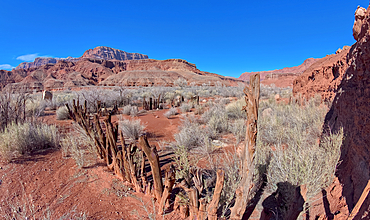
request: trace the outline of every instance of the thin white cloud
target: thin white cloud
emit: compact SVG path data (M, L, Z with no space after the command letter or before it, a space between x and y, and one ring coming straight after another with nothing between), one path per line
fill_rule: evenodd
M38 57L38 53L34 53L36 54L28 54L19 56L15 59L23 61L30 62L34 61L35 58Z
M16 68L8 64L0 64L0 69L10 70L14 68Z

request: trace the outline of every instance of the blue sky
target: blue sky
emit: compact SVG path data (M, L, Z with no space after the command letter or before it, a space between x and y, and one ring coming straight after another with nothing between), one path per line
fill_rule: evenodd
M308 57L320 58L335 52L340 47L355 43L351 33L354 19L354 13L358 5L367 8L369 3L367 0L351 0L327 1L323 0L299 1L220 1L216 0L208 1L169 1L165 0L133 1L97 1L93 0L85 1L50 1L38 0L34 1L2 0L0 4L0 69L10 69L25 61L31 61L38 56L65 57L80 57L85 50L99 46L108 46L130 52L144 53L153 59L181 58L197 65L200 70L212 72L223 75L238 77L243 72L270 70L299 65Z

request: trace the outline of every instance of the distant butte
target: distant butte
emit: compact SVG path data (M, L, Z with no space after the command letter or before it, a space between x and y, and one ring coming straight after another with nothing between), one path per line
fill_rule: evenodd
M40 57L36 58L34 62L24 62L18 65L15 69L26 69L38 67L48 64L56 64L59 60L76 62L84 58L90 58L108 60L116 60L120 61L129 60L148 59L148 56L143 54L137 53L130 53L120 50L108 47L102 46L100 46L93 49L90 49L84 52L84 53L81 57L77 58L67 57L69 58L60 58Z
M46 89L70 89L74 87L89 86L172 86L177 79L186 79L189 85L201 85L205 84L210 85L222 84L227 86L234 85L243 81L229 77L225 77L220 75L199 70L196 65L181 59L176 59L160 60L148 59L147 55L136 53L129 53L119 50L107 47L99 47L87 50L80 58L72 58L70 57L62 59L50 58L36 58L34 62L21 64L16 68L11 71L0 70L0 89L4 87L16 90L23 88L27 88L32 91L38 91Z

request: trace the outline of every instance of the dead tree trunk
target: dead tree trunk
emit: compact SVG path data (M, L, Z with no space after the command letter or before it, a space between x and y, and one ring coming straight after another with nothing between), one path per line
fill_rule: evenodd
M247 116L247 121L246 142L242 149L242 153L241 157L242 161L242 166L241 181L237 191L237 195L236 199L235 204L231 209L231 219L235 220L238 219L242 219L244 213L246 209L247 204L250 199L251 194L254 188L253 179L255 169L253 164L255 155L255 151L257 135L257 127L258 111L260 91L260 74L255 74L250 77L250 85L245 87L243 91L245 94L246 107L245 105L242 110L246 110Z
M154 185L154 194L157 201L160 201L163 191L163 186L161 172L159 161L159 157L155 147L150 147L150 146L147 140L147 137L144 135L139 138L139 144L146 155L150 164L152 172L153 179Z

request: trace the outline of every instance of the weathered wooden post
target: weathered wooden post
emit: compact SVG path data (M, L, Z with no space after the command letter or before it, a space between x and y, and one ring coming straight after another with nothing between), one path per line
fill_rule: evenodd
M157 201L160 201L163 191L163 185L159 161L159 157L155 147L151 147L149 144L145 135L141 136L140 135L138 142L142 149L146 155L150 164L152 171L153 180L154 184L154 194Z
M254 163L255 151L257 135L257 127L258 111L260 92L260 74L255 74L250 77L250 84L244 88L246 106L243 107L243 110L246 110L247 116L247 124L246 137L245 144L242 149L242 156L241 154L242 166L241 181L236 193L236 198L235 205L231 209L231 214L230 218L234 220L242 219L243 215L245 211L252 192L254 189L253 178L255 171Z

